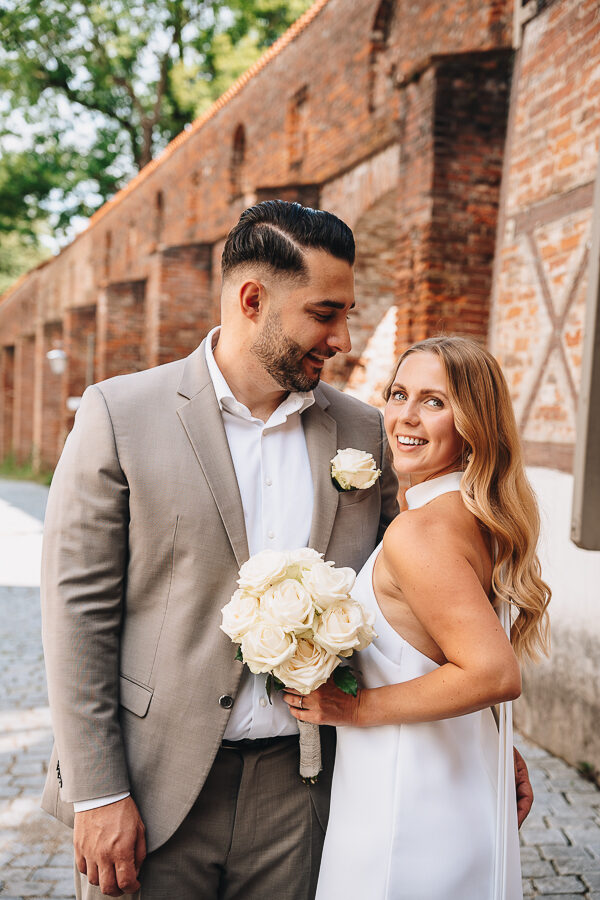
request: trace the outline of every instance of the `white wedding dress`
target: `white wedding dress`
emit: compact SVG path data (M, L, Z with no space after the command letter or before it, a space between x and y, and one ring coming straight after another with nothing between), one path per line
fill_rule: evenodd
M431 723L381 726L366 728L338 727L330 814L317 890L317 900L521 900L522 896L512 744L511 704L505 703L499 707L499 727L490 709ZM372 573L379 546L360 572L352 595L375 613L377 640L353 658L362 686L369 688L407 681L435 670L438 665L406 642L381 615L373 590ZM450 473L407 490L409 508L419 507L445 492L459 489L461 473Z

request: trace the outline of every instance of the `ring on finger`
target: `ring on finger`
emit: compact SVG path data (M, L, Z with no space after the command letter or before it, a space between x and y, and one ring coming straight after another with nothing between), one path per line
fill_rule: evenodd
M300 697L299 708L302 709L303 709L303 698L302 696Z

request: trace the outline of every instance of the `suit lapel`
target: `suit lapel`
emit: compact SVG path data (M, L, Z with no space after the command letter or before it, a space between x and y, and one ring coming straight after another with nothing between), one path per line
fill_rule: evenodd
M249 555L241 497L219 407L207 367L203 342L187 359L178 393L189 401L178 409L178 414L202 469L222 519L239 566L247 560ZM329 403L318 387L315 391L315 403L301 414L313 480L314 502L309 545L324 554L329 543L338 505L338 493L331 480L330 462L337 451L337 426L335 420L325 411Z
M325 553L329 542L338 506L338 493L332 483L330 471L330 462L337 452L337 426L335 420L325 411L328 402L318 387L315 391L315 403L302 414L302 418L313 480L314 494L314 503L309 545L321 553Z
M202 469L217 506L239 566L247 560L249 555L241 497L220 410L206 363L203 343L186 361L183 377L178 392L189 400L177 412Z

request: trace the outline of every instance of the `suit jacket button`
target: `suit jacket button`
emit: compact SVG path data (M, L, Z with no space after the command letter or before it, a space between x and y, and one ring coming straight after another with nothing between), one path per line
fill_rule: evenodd
M232 697L228 695L222 695L219 699L219 703L221 707L225 709L229 709L233 706L233 702L234 702Z

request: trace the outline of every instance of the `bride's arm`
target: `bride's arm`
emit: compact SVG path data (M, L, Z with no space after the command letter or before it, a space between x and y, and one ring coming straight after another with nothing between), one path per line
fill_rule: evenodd
M384 547L386 568L425 630L441 649L447 661L433 672L403 683L371 689L361 689L356 699L343 693L330 682L304 699L303 709L295 709L293 695L286 695L293 715L298 719L319 724L367 726L433 721L463 715L519 696L521 688L520 670L510 643L469 560L469 547L463 536L430 515L399 516L387 532Z

